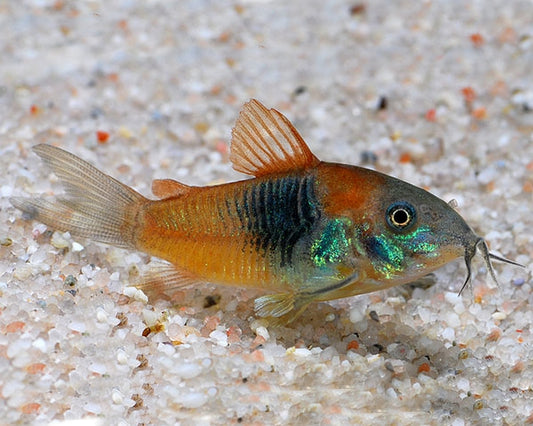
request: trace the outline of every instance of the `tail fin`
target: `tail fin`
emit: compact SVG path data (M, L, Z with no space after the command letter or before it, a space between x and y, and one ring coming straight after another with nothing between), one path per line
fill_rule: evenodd
M16 197L9 199L13 205L27 214L29 218L37 220L59 231L69 231L71 234L120 247L135 248L134 236L136 227L136 217L140 207L147 199L135 191L111 177L101 172L91 165L78 157L59 148L44 144L36 145L33 149L53 171L62 182L65 188L66 198L50 201L40 198L28 198Z

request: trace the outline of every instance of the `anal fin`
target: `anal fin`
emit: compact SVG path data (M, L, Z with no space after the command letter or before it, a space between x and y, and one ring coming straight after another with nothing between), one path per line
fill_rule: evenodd
M142 274L140 281L134 285L141 290L153 301L160 299L170 300L173 296L177 291L190 286L205 283L201 278L185 270L180 269L169 263L164 261L155 261L147 273Z

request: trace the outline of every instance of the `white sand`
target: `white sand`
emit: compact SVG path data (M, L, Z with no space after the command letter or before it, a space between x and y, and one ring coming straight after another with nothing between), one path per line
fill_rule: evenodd
M61 188L29 148L36 143L52 143L69 150L147 195L153 178L169 177L198 185L241 178L231 168L225 152L231 128L241 105L252 96L290 116L319 158L360 164L363 151L377 154L376 168L427 188L446 200L456 198L463 217L490 242L492 250L532 267L533 185L533 13L530 1L453 1L413 2L367 1L365 11L349 10L358 2L313 0L236 2L185 0L172 2L139 0L76 2L38 0L0 2L0 219L0 424L45 422L92 417L106 424L415 424L520 424L533 421L532 285L529 271L507 265L496 265L501 286L497 288L478 259L473 286L457 297L466 270L460 261L438 271L434 287L412 291L400 288L311 307L296 324L280 329L262 329L252 315L254 292L203 286L183 293L183 305L173 308L161 302L151 305L127 285L145 267L148 257L52 232L41 224L23 221L7 200L10 195L61 194ZM164 328L143 338L143 330L159 322ZM222 296L215 306L203 308L206 296ZM106 143L98 143L97 130L110 134ZM385 109L377 111L380 96L387 98Z

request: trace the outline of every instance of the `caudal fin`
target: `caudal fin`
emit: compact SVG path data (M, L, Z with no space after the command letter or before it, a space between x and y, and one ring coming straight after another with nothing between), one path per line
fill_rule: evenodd
M61 181L64 186L66 194L65 198L50 201L43 198L30 198L16 197L9 199L13 205L27 214L30 218L41 222L59 231L68 231L74 235L120 247L135 248L134 234L137 227L136 218L139 208L147 199L132 189L113 178L101 172L88 163L74 155L54 146L44 144L36 145L33 149L53 171Z

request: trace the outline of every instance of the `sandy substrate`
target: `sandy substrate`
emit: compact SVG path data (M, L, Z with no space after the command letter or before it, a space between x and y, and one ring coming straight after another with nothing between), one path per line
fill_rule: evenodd
M530 1L429 2L389 1L153 1L79 2L36 0L0 2L0 263L0 423L45 424L53 420L93 419L105 424L453 424L520 424L533 421L532 268L533 136L533 42L532 9ZM438 271L430 289L398 288L311 307L294 325L267 330L253 317L253 300L260 292L206 286L184 291L179 306L150 301L127 285L147 268L148 257L56 233L38 223L24 221L7 200L10 195L60 194L62 189L29 148L38 143L51 143L69 150L148 196L152 178L169 177L196 185L240 179L227 160L230 131L241 105L252 96L286 113L321 159L367 165L428 189L445 200L457 199L462 216L490 243L491 250L529 266L525 269L497 264L500 286L495 286L478 258L472 286L457 296L466 272L462 262L455 262Z

